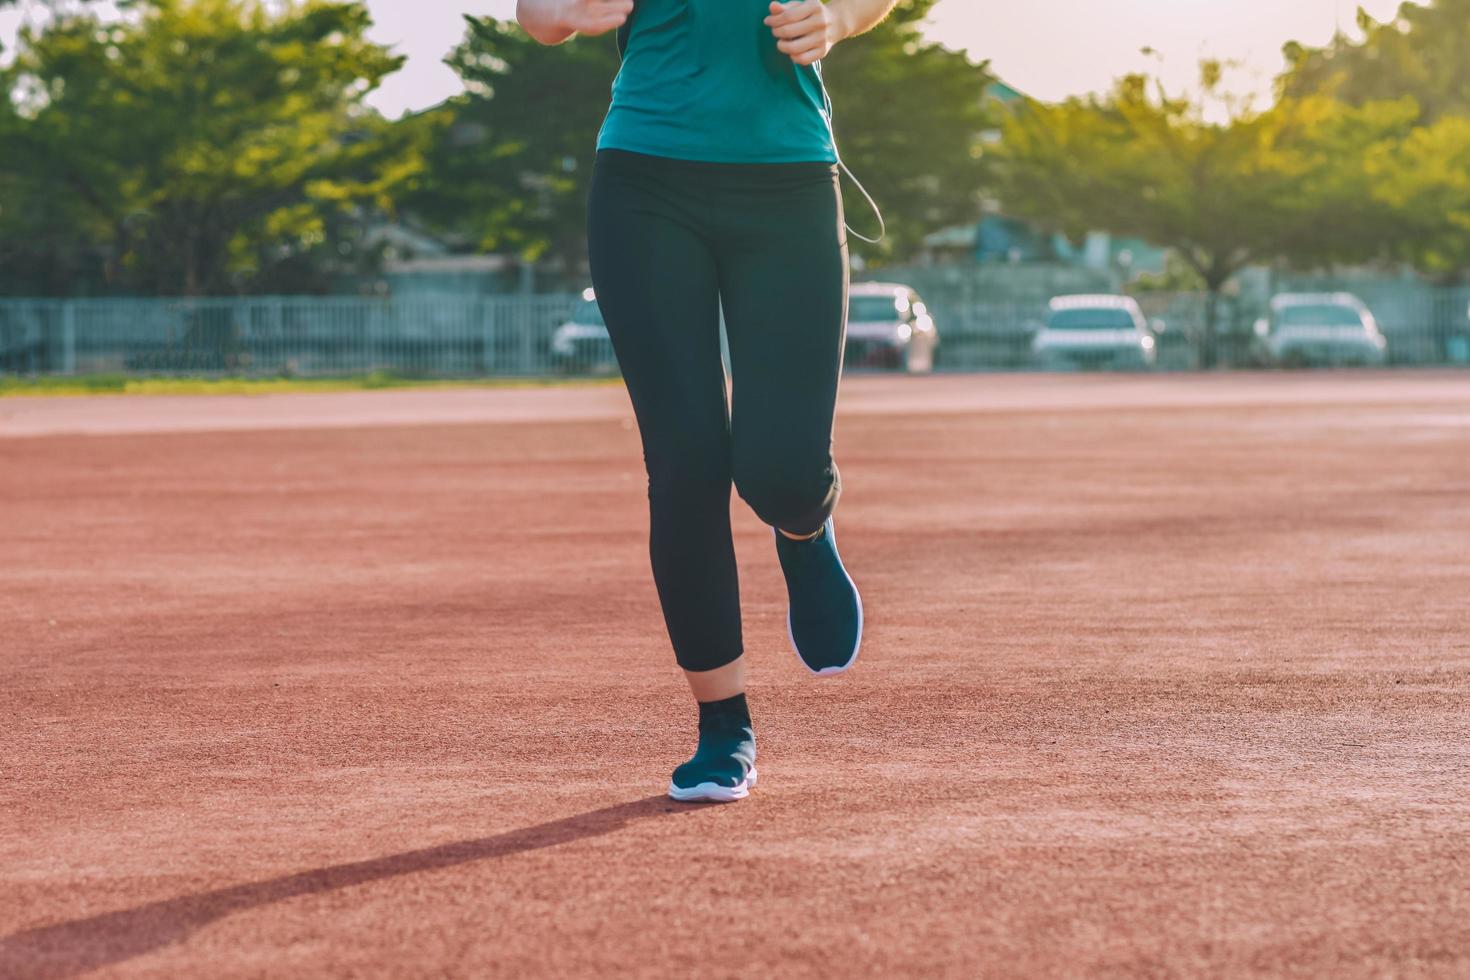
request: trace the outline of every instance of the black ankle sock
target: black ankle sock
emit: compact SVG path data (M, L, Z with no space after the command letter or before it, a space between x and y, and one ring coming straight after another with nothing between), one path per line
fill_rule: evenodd
M751 721L746 695L742 693L726 699L710 702L699 702L699 724L701 729L717 720L728 719L740 724L750 725Z

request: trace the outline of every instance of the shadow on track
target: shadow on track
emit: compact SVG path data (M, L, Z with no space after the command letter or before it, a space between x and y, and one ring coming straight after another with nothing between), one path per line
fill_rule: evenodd
M112 965L186 940L194 931L227 916L299 896L318 894L386 879L498 858L609 834L640 820L701 809L698 804L679 804L659 795L488 837L454 842L363 861L334 865L279 877L145 904L137 907L17 932L0 939L0 977L25 977L34 980L60 980Z

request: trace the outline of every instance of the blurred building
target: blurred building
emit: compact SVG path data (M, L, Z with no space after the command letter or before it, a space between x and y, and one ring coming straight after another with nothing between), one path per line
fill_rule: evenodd
M456 245L399 221L372 226L364 235L366 246L381 249L382 267L374 274L349 274L339 277L336 291L341 294L410 297L444 297L457 298L524 293L560 289L562 284L545 282L532 264L522 261L518 256L502 254L469 254L456 250Z

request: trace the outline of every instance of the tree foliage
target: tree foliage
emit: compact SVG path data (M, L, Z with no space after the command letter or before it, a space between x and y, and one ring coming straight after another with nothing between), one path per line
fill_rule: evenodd
M470 16L464 41L448 56L467 92L426 113L387 124L363 101L402 61L366 39L368 16L362 0L124 0L121 20L99 20L87 0L53 0L45 27L24 29L14 58L0 73L0 291L76 292L81 281L113 292L182 293L322 289L332 269L369 258L358 233L366 214L405 210L467 249L512 252L559 266L575 279L584 262L587 182L618 59L611 35L543 48L509 22ZM1169 246L1216 298L1238 269L1255 262L1288 262L1300 266L1386 258L1450 278L1470 269L1470 36L1470 0L1408 3L1382 24L1360 15L1361 38L1341 36L1320 49L1291 44L1276 102L1261 110L1223 96L1220 65L1207 63L1196 96L1173 95L1134 75L1106 95L1048 104L1025 102L997 122L988 67L924 39L919 28L935 0L906 0L874 31L839 45L824 63L841 155L884 209L890 237L877 249L852 239L853 252L877 262L907 259L930 230L974 220L981 190L998 197L1007 212L1073 235L1100 229ZM851 181L843 179L849 223L866 234L877 225ZM981 135L997 126L1004 131L998 150ZM1213 316L1204 357L1214 357Z
M1364 156L1364 173L1373 183L1372 200L1392 213L1402 231L1396 253L1422 270L1449 281L1461 278L1470 267L1470 118L1450 114L1427 126L1417 127L1401 140L1376 144Z
M572 270L585 252L585 195L595 151L595 139L618 65L618 54L612 37L578 38L552 48L535 42L511 21L467 16L468 34L447 60L463 80L467 91L434 113L441 123L424 172L413 180L402 199L403 209L477 250L514 252L529 260L548 260Z
M1390 211L1399 232L1391 253L1438 277L1457 278L1470 269L1470 61L1464 54L1470 47L1470 0L1435 0L1431 3L1403 3L1394 17L1379 23L1360 10L1358 24L1362 37L1356 40L1340 35L1321 49L1288 44L1289 68L1279 84L1285 98L1333 98L1361 108L1389 99L1401 106L1413 106L1418 125L1394 141L1359 140L1339 147L1343 160L1356 167L1364 179L1363 200L1375 209Z
M1286 96L1328 95L1358 105L1373 101L1412 98L1421 108L1424 121L1433 121L1448 115L1470 115L1470 32L1470 0L1436 0L1430 3L1403 3L1394 17L1379 23L1360 9L1357 22L1363 38L1356 40L1340 34L1325 47L1314 48L1294 43L1285 48L1290 66L1281 83Z
M104 22L88 12L57 16L40 29L23 30L14 62L0 71L0 84L11 97L0 104L0 249L51 269L53 287L87 260L67 251L85 240L101 250L109 290L167 294L221 293L280 284L310 286L317 261L340 258L349 213L358 206L389 206L391 189L420 167L417 128L390 126L363 107L363 98L402 62L365 38L370 20L362 3L307 0L274 6L258 0L136 0L123 20ZM40 257L28 246L38 228L51 230Z
M1202 72L1201 97L1173 97L1142 76L1125 77L1105 98L1074 98L1058 104L1026 103L1004 124L998 190L1007 211L1073 235L1101 229L1171 247L1200 278L1211 296L1201 359L1209 367L1217 361L1216 310L1219 292L1246 265L1290 256L1302 261L1364 258L1383 251L1398 233L1382 238L1385 225L1394 226L1392 210L1372 194L1371 177L1360 164L1363 149L1404 137L1417 110L1412 101L1370 103L1357 109L1325 98L1290 99L1261 112L1219 94L1220 66L1207 63ZM1209 113L1211 97L1224 116Z

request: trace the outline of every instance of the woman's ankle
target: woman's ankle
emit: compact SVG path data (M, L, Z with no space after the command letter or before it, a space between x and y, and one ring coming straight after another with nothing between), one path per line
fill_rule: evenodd
M752 724L746 695L742 693L718 701L698 702L699 724L701 729L718 722L727 721L747 726Z

